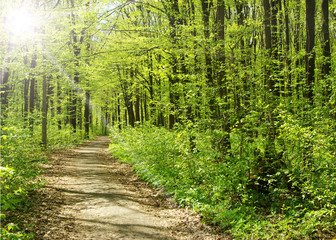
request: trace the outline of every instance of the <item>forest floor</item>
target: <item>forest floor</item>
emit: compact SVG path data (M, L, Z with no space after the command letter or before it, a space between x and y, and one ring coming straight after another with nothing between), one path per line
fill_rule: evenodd
M108 146L110 141L109 137L97 137L96 139L69 150L58 151L51 154L49 164L44 165L45 170L43 176L48 182L47 186L35 194L35 203L26 220L34 223L33 230L37 235L35 239L52 240L60 239L64 240L69 239L87 240L92 239L138 239L230 239L229 236L217 234L214 229L203 224L199 215L190 210L177 207L173 200L164 195L164 191L156 191L151 188L135 174L131 166L124 163L120 163L108 153Z

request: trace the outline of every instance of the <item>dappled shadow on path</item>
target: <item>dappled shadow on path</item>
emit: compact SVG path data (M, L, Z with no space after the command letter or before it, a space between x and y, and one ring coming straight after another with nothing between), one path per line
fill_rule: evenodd
M100 240L125 239L129 240L136 239L173 239L194 240L199 239L206 240L224 240L229 238L216 235L210 228L203 225L199 216L188 210L177 208L175 204L169 201L158 192L148 187L146 183L140 180L129 165L118 162L106 151L110 140L106 137L99 137L94 140L86 143L74 149L55 152L50 156L52 165L46 165L45 177L50 181L48 185L43 191L40 210L38 210L35 228L37 233L36 240L83 240L95 239Z
M106 227L113 231L114 236L121 237L125 237L129 236L136 237L133 239L172 239L168 237L161 234L153 234L153 231L159 232L163 228L146 224L141 224L119 223L111 223L110 221L106 221L91 219L81 219L77 218L76 221L77 221L84 225L88 225L86 230L93 231L97 231L101 232L105 230ZM65 220L74 220L67 218L62 218ZM131 238L126 238L129 239Z
M93 142L89 145L79 147L64 155L64 166L60 169L62 172L60 183L56 186L49 186L65 195L68 200L66 207L60 217L67 219L71 219L76 223L78 234L85 239L171 239L164 230L166 226L161 223L160 218L154 216L147 212L143 207L152 207L152 204L147 201L146 197L139 195L122 184L127 176L123 171L117 172L113 165L114 160L107 154L108 138L102 138ZM108 169L113 169L114 175Z
M99 198L101 198L107 200L107 203L112 202L126 206L129 203L126 201L130 201L135 203L150 206L154 205L143 200L143 199L147 199L150 197L140 196L136 196L135 194L127 193L106 193L102 192L102 193L73 190L64 188L58 188L50 186L47 188L52 188L56 190L57 191L70 194L76 197L78 201L86 201L90 199ZM79 183L77 184L67 184L67 186L80 186L84 185ZM108 191L112 191L114 190L118 191L118 188L113 187L108 189Z

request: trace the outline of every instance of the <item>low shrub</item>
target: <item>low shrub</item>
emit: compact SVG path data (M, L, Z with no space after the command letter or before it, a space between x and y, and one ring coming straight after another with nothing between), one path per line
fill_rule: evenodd
M211 130L197 131L181 127L172 131L151 126L145 126L136 128L129 128L122 131L115 129L112 133L111 153L121 161L132 163L140 176L157 188L163 188L170 194L174 196L177 203L182 206L192 207L202 214L205 222L211 224L216 225L229 232L237 239L313 239L327 234L332 235L336 230L335 210L336 205L334 177L335 173L335 162L333 163L328 153L321 158L328 167L320 170L318 174L305 173L302 177L303 168L299 170L295 152L286 157L287 162L286 167L281 168L271 176L267 176L270 186L267 193L250 187L253 166L255 162L253 149L259 149L259 153L263 151L260 137L244 145L244 152L240 152L239 131L232 131L231 153L223 158L218 157L221 153L214 147L212 139L216 137ZM295 132L286 130L286 135L280 135L281 138L295 139L287 134ZM315 147L316 158L323 153ZM282 146L279 139L279 152ZM305 136L298 133L301 137Z

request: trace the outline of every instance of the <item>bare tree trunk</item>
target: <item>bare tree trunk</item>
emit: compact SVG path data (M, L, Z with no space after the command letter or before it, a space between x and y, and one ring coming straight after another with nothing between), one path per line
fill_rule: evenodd
M47 124L48 106L48 100L47 95L48 87L48 83L46 74L43 75L42 90L42 144L45 149L47 146Z
M24 122L27 122L28 118L28 113L29 103L28 99L29 89L29 79L25 78L27 79L24 79L24 94L23 92L24 98L24 108L23 112L24 111L23 115L24 119Z
M90 93L88 90L85 94L85 101L84 118L84 122L85 134L85 138L89 138L90 134Z
M140 103L140 107L141 119L141 123L144 124L144 101L141 97Z
M223 99L224 105L221 109L222 124L222 128L223 136L221 140L220 138L219 148L223 154L225 156L230 148L231 148L230 143L230 122L228 96L228 91L227 86L225 68L226 70L225 64L226 66L225 57L225 48L224 44L225 38L225 32L224 28L225 20L225 4L224 0L218 0L217 4L216 21L216 39L220 42L220 46L218 51L216 54L216 61L218 65L217 68L222 70L218 71L217 78L217 82L219 89L219 98Z
M280 23L281 18L279 18L278 14L280 10L281 6L281 0L271 0L271 50L271 56L273 61L271 62L271 66L272 76L269 77L269 81L274 95L279 97L280 95L280 89L279 85L280 83L279 78L280 80L280 73L279 75L280 69L279 70L280 67L276 60L279 60L279 53L281 48L280 43ZM279 25L278 23L279 20Z
M127 102L128 102L126 108L127 106L127 108L129 123L132 127L135 127L135 119L133 107L133 101L131 100L131 96L130 98Z
M29 103L28 99L29 89L29 80L26 76L24 80L24 85L23 96L24 100L23 115L23 119L25 123L26 124L26 123L28 119L28 113ZM24 56L24 65L26 66L28 65L28 61L27 56ZM24 128L26 127L26 125L25 124Z
M215 99L216 97L214 93L214 88L215 86L213 76L213 65L211 53L210 40L210 16L211 8L213 4L213 0L201 0L202 13L202 17L204 26L204 35L206 43L205 46L205 72L208 83L209 91L208 89L209 100L210 110L213 118L216 118L218 115L216 110L217 110Z
M140 122L141 118L140 120L140 102L139 89L137 88L136 98L135 107L135 118L136 122Z
M73 131L76 132L77 128L77 116L78 100L77 90L76 89L79 82L79 66L80 68L79 60L79 56L81 52L81 45L84 41L84 37L85 29L82 29L81 33L76 32L75 27L74 28L71 32L73 48L74 58L75 56L74 63L74 76L73 80L74 84L74 88L72 91L72 95L71 93L72 99L70 109L70 122L73 128ZM70 15L72 22L73 26L76 26L75 14L71 11ZM71 7L74 8L75 6L74 2L75 1L71 0ZM78 110L79 114L81 114L81 111L79 111ZM81 128L82 124L80 124Z
M63 129L62 128L62 121L60 117L62 113L62 108L61 103L62 99L61 94L61 86L59 80L60 80L58 77L57 86L57 110L56 108L58 118L57 125L59 130Z
M172 55L171 53L170 64L172 67L172 71L169 75L168 77L169 81L169 98L170 102L169 123L169 129L172 129L178 118L177 114L177 106L178 96L176 92L176 83L178 83L177 70L177 63L178 65L176 54L175 55L174 51ZM168 15L169 22L170 28L170 36L173 46L176 46L178 42L178 27L180 23L180 19L179 18L180 14L179 7L179 1L177 0L171 0L169 10L167 11Z
M295 11L295 20L296 18L294 33L294 42L295 54L297 54L299 53L301 48L300 45L300 35L302 26L301 25L300 21L301 9L301 4L300 6L301 0L295 0L295 6L296 4ZM300 73L297 73L296 76L296 82L295 89L297 97L299 97L300 87L302 84L302 80L301 82L302 77ZM295 68L298 69L301 67L302 61L301 57L297 57L295 63Z
M121 118L121 114L120 99L118 95L117 111L118 113L118 125L120 131L122 129Z
M292 83L291 65L290 46L290 34L289 19L289 15L288 13L289 9L288 4L289 4L288 0L284 0L284 4L285 22L285 27L286 37L285 48L284 57L286 60L286 64L288 69L288 73L287 78L288 76L288 81L286 85L285 94L286 97L291 96L292 96L292 87L291 89Z
M270 52L272 44L271 27L271 22L270 9L271 11L269 0L263 0L264 14L264 26L265 44L265 48L269 53L270 55Z
M328 78L329 75L331 70L331 55L330 44L329 23L329 0L322 0L322 7L321 5L322 11L322 34L323 40L322 44L324 60L322 66L322 73L324 78ZM331 95L332 86L330 81L327 82L326 91L326 98L329 99Z
M0 77L0 100L1 114L3 117L7 116L8 100L8 96L9 88L8 84L10 75L10 71L9 67L5 66L2 70L1 68ZM12 47L11 43L8 44L7 52L8 56L11 52L12 50ZM10 57L7 57L5 61L5 64L9 64L11 60Z
M305 92L305 97L309 100L312 105L313 101L313 90L315 67L315 53L314 49L315 43L315 0L306 0L306 38L307 36L306 45L306 54L305 58L306 66L306 84L304 94Z
M34 117L33 115L35 106L35 86L36 78L35 73L30 73L30 87L29 110L30 114L29 121L29 125L32 133L33 133ZM36 67L36 61L37 57L35 53L31 61L31 70L34 70Z

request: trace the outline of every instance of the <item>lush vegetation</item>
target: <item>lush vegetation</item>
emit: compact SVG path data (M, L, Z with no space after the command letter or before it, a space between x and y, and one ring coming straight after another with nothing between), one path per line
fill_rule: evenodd
M263 139L256 139L249 145L241 146L241 137L238 132L232 133L232 140L233 156L222 160L220 152L212 146L212 140L215 136L211 130L196 131L192 128L181 127L172 132L162 128L155 128L147 126L135 129L130 128L120 132L113 132L113 142L110 147L114 156L124 161L134 164L136 171L147 181L157 188L164 188L168 196L173 195L178 204L185 206L190 206L201 213L205 222L220 226L223 230L227 230L238 239L303 239L320 239L334 233L336 221L335 215L336 205L336 194L335 190L336 178L335 171L330 169L335 167L334 159L324 147L330 144L324 136L308 129L300 128L291 120L287 120L282 126L285 130L279 140L279 147L284 153L284 166L278 166L272 175L267 176L263 179L253 179L253 168L256 164L254 157L254 148L261 152L265 151ZM311 163L313 170L309 170L300 159L301 152L304 147L299 144L306 141L307 136L314 136L312 140L317 146L312 153L313 157ZM298 147L285 149L280 143L285 141ZM267 191L261 187L264 181L268 181L268 187ZM194 136L194 148L190 146L190 135ZM241 154L241 147L247 148L245 153ZM256 186L255 181L261 184ZM325 165L320 165L322 160Z
M95 133L106 134L110 128L113 139L110 151L121 160L132 162L142 176L157 187L162 187L182 205L191 206L202 213L206 222L219 226L238 238L306 239L325 238L335 235L336 149L335 38L336 4L327 0L148 0L41 0L13 1L1 4L1 70L1 81L2 173L4 181L19 175L22 169L32 169L12 159L26 159L33 164L29 151L38 148L49 148L79 139L92 137ZM20 180L10 194L24 195L32 181ZM21 21L14 16L25 16L25 29L16 25ZM17 146L19 154L12 158L11 149ZM36 176L28 171L26 176Z
M0 183L1 201L1 239L34 239L34 234L32 231L34 223L27 222L23 214L29 212L34 203L33 195L46 184L45 180L40 176L42 171L41 166L42 163L47 163L45 147L41 146L40 140L41 136L36 131L36 136L32 136L30 130L19 126L12 122L7 121L5 125L10 125L11 127L2 126L1 131L1 142L0 146L1 150L0 171L1 185ZM53 139L50 143L48 150L53 150L66 147L70 147L74 144L79 142L79 138L73 137L69 142L65 137L62 142L57 139Z
M31 234L26 234L26 229L21 229L17 220L12 219L8 219L7 213L14 211L25 212L29 207L29 193L40 187L42 183L38 177L40 171L38 167L42 159L39 154L34 154L39 150L37 146L31 143L27 143L26 132L20 129L12 127L11 128L3 127L2 129L1 144L1 167L0 171L1 181L1 232L1 239L30 239L34 236Z

